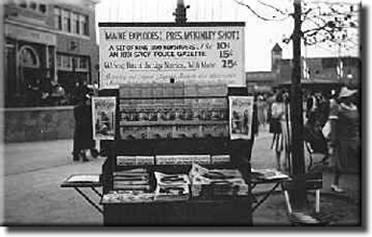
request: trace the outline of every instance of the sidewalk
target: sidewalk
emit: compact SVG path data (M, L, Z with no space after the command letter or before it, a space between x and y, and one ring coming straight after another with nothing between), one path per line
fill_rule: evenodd
M72 189L62 189L59 184L71 174L82 173L101 173L101 166L106 158L100 157L96 159L89 157L90 162L72 162L71 148L73 140L60 140L56 141L10 144L5 144L4 149L4 197L5 225L12 225L91 225L102 225L102 216ZM321 195L321 208L328 209L330 204L325 200L334 200L338 202L345 203L355 206L354 202L359 203L359 181L357 175L348 175L340 180L347 193L341 195L332 193L330 187L333 175L326 170L323 175L324 179ZM289 224L286 215L284 196L278 193L272 196L260 207L253 213L254 224L272 225ZM273 152L270 148L271 134L262 131L255 141L252 157L252 168L275 168L275 157ZM94 193L87 189L88 195L98 202ZM359 209L353 210L353 216L360 216ZM337 207L342 211L344 207ZM350 218L348 215L342 218Z

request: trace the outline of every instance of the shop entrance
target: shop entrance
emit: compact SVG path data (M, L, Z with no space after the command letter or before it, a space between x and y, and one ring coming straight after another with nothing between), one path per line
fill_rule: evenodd
M20 48L18 56L19 62L19 76L17 80L16 86L17 92L25 96L25 101L30 105L35 105L35 106L39 105L39 102L41 94L40 87L43 79L40 67L40 59L38 55L36 50L32 47L28 45L25 45Z

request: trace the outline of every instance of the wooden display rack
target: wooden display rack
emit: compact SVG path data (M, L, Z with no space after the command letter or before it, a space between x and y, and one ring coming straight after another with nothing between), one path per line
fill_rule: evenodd
M114 141L102 141L101 145L107 154L108 158L102 166L102 173L103 195L113 189L113 172L143 167L150 171L158 171L166 173L182 173L187 174L190 169L191 165L177 164L158 165L156 161L151 165L140 166L135 165L118 166L117 161L117 156L148 156L189 154L194 155L230 155L230 162L218 164L201 164L207 168L232 168L240 170L249 188L247 196L212 197L208 198L196 198L191 196L189 200L181 201L161 201L141 203L107 203L101 202L103 208L104 226L140 225L202 225L213 226L217 225L242 226L252 226L252 218L250 172L250 160L251 142L246 140L230 140L228 134L203 134L202 126L209 125L223 126L228 130L228 117L221 116L219 121L203 121L198 123L193 120L185 121L176 120L172 121L160 121L156 122L150 121L141 123L137 121L131 122L123 122L123 109L130 103L144 101L155 103L160 100L178 101L195 100L212 99L225 100L224 112L228 115L228 95L247 95L247 88L222 89L223 94L215 88L201 94L191 92L187 94L184 89L170 97L167 93L155 95L153 91L137 97L127 97L123 89L117 90L113 89L100 91L99 96L115 96L117 101L116 126L116 135ZM140 126L150 127L155 125L166 126L195 126L201 129L197 136L189 135L177 137L168 136L164 137L151 137L141 136L133 138L122 137L125 126L136 125L136 122ZM175 91L177 85L168 84L163 86L169 91ZM208 105L213 109L213 104ZM201 90L206 88L198 88Z

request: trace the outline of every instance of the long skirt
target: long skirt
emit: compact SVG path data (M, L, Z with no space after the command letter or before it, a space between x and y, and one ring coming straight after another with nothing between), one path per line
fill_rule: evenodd
M360 140L359 136L354 138L343 139L339 139L338 143L337 143L335 152L334 161L335 169L339 172L359 172L360 170L361 158L361 151Z
M283 138L282 133L274 133L273 136L272 144L271 145L271 149L277 152L279 152L283 151Z

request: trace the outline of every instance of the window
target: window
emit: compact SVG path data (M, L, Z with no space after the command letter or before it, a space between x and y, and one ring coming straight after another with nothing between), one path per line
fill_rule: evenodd
M55 7L54 10L54 14L55 28L62 31L71 33L79 35L82 35L89 36L89 20L88 16L67 10L59 8L60 7Z
M58 70L65 71L71 71L88 72L89 66L89 57L85 56L76 56L64 54L59 54L58 52L57 57L57 66Z
M57 68L59 68L59 70L62 66L62 55L58 54L57 57Z
M19 58L20 63L23 67L38 68L39 66L39 60L38 56L36 52L32 47L28 46L24 46L20 49Z
M83 35L87 35L88 37L89 33L88 20L88 17L86 16L80 15L80 22L82 33Z
M21 0L19 5L21 6L19 7L26 8L27 8L27 1L25 0Z
M55 28L59 30L62 30L62 20L61 9L56 7L55 9L54 7L54 20Z
M83 71L87 71L88 69L88 58L86 57L80 57L78 62L79 62L78 68Z
M72 71L72 57L68 55L61 54L57 54L57 66L58 70L68 71Z
M71 12L64 10L62 10L62 30L66 32L71 32L71 14L70 14Z
M72 13L72 33L80 34L80 30L79 15L75 13Z
M40 4L39 7L39 11L44 14L46 13L46 4Z
M37 9L37 5L36 2L32 1L30 4L30 9L35 10Z
M64 55L62 57L63 62L62 60L62 67L67 69L71 69L70 68L72 69L72 65L71 59L72 59L70 56Z

